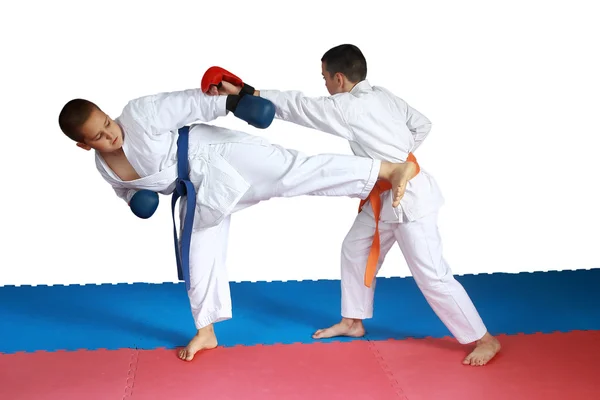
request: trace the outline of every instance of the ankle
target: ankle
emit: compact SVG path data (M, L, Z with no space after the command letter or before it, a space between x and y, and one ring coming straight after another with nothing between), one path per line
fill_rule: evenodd
M390 162L386 161L382 161L380 166L380 170L378 176L379 179L389 180L390 177L393 170L393 164Z
M347 326L351 326L355 324L361 324L362 322L363 321L359 319L349 318L343 317L341 323L343 325Z
M214 326L215 325L211 324L199 329L198 328L197 334L198 336L203 335L210 334L214 334Z
M486 332L483 337L478 340L477 343L478 344L482 344L489 343L495 341L495 338L488 332Z

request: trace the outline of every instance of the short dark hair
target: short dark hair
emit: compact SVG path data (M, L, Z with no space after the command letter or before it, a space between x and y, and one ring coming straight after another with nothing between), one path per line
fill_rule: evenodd
M350 44L343 44L332 48L325 53L322 58L321 61L325 63L327 72L332 75L336 73L342 73L351 81L356 83L366 79L367 71L367 62L362 52L357 46Z
M59 125L64 134L72 140L80 143L84 141L83 136L80 130L82 126L87 120L94 109L99 109L96 104L84 99L74 99L65 104L59 115Z

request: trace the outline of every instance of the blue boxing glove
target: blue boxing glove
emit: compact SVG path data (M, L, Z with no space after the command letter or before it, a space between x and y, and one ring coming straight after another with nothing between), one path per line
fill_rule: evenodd
M247 122L248 124L260 129L265 129L270 126L275 116L275 105L269 100L256 96L244 94L246 95L228 95L226 102L226 110L233 112L236 117Z
M158 193L148 190L138 190L132 197L130 201L129 205L133 213L140 218L145 219L149 218L153 215L157 208L159 203L159 198Z

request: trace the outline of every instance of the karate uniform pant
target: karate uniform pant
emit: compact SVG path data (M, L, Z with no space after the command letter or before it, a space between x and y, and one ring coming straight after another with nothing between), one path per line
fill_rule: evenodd
M437 225L437 212L415 221L407 221L400 223L379 223L380 245L380 256L378 261L377 272L381 267L385 258L394 243L398 243L414 279L430 306L456 339L463 344L470 343L480 339L487 331L474 305L461 284L453 277L452 272L442 253L442 244ZM368 255L371 249L375 228L375 222L370 207L368 212L360 212L342 244L341 263L342 317L360 319L372 318L376 278L369 289L363 284ZM371 206L367 204L364 209Z
M289 150L276 145L269 145L250 143L227 143L214 148L238 171L251 186L237 205L233 212L238 211L274 197L289 197L306 195L327 196L345 196L363 199L367 197L377 181L381 162L373 159L344 155L325 155L307 156L295 150ZM195 323L197 329L232 317L232 311L229 282L226 267L226 258L229 228L231 215L218 225L207 229L193 232L190 249L190 287L188 294ZM181 213L182 222L185 214Z

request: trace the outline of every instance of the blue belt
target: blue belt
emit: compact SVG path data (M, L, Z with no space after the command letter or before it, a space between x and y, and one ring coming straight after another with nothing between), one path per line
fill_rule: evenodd
M179 129L179 135L177 143L177 162L178 176L172 198L172 213L174 232L175 249L178 272L178 279L185 281L187 290L190 290L190 284L189 261L191 237L192 232L196 201L196 194L195 189L189 178L188 147L189 149L189 127L186 126ZM186 214L183 223L183 229L181 241L181 251L179 251L179 244L175 219L175 208L177 200L182 196L186 196Z

